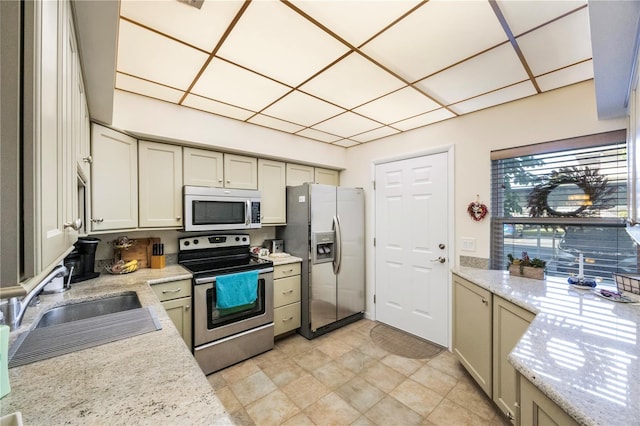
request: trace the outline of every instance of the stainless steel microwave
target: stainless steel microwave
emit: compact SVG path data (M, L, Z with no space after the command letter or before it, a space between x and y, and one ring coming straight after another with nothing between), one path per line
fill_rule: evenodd
M261 227L260 198L260 192L256 190L249 190L191 186L183 186L184 231L208 231L231 230L252 229Z

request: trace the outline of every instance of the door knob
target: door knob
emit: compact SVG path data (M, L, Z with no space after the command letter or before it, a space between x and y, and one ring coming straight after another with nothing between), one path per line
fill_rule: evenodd
M444 263L446 262L446 259L443 257L441 256L436 259L432 259L431 262L435 262Z

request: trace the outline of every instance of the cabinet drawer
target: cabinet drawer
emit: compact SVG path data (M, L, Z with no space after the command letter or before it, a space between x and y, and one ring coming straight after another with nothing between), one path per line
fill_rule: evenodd
M274 266L274 279L278 279L295 275L300 275L301 271L301 267L299 261L298 263L294 263Z
M301 324L301 306L300 302L274 309L274 336L299 328Z
M191 296L191 280L181 280L169 282L156 284L151 286L154 291L161 302L164 301L178 298L187 297Z
M275 308L300 301L300 275L293 276L274 280L274 306Z

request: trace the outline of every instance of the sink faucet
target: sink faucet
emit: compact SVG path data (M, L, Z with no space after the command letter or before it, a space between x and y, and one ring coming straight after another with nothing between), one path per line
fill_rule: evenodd
M35 297L42 291L44 287L54 279L67 275L68 269L63 265L58 265L38 284L34 287L32 291L26 294L22 299L15 297L10 298L7 305L8 309L7 318L6 320L10 326L10 330L12 331L20 327L22 320L29 305L33 299Z

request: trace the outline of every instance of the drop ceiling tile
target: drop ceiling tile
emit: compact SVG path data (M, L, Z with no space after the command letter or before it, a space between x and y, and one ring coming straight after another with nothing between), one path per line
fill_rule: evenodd
M296 133L297 135L323 142L330 143L335 142L343 138L342 137L316 130L307 128L303 130Z
M304 127L296 124L281 120L261 114L258 114L246 121L247 122L258 125L282 131L289 133L294 133L299 131L303 129Z
M193 88L192 92L199 95L255 111L259 111L291 90L286 86L247 70L214 57Z
M535 76L592 58L588 12L586 8L516 39L532 71Z
M533 85L529 80L509 87L456 104L450 106L450 109L459 114L464 114L497 105L505 103L536 94L536 91Z
M418 83L417 86L437 99L441 101L446 105L454 103L528 79L526 71L510 43L502 45L453 67L439 73Z
M377 129L372 130L361 134L350 137L350 139L359 142L363 143L364 142L368 142L385 137L395 134L399 133L401 131L390 127L384 126Z
M587 4L586 0L541 1L537 0L518 1L507 0L497 0L497 3L505 18L512 32L516 37L520 35L524 32L546 23L562 15Z
M225 104L196 95L190 94L185 99L182 105L203 111L240 120L246 120L254 114L253 112Z
M282 3L274 1L259 1L251 3L218 52L219 56L292 86L297 86L317 72L347 52L347 47Z
M347 148L350 147L360 145L360 143L347 139L343 139L343 140L333 143L333 145L335 145Z
M436 109L441 106L416 90L410 87L406 87L402 89L369 103L355 109L353 111L383 123L387 124L398 121Z
M362 51L387 66L410 82L416 81L472 55L505 41L507 38L489 3L485 1L468 1L464 2L431 0L414 12L367 44L363 46Z
M330 68L300 87L300 90L327 100L345 108L350 109L395 90L405 85L402 81L393 76L357 53L352 53Z
M182 90L186 90L209 56L197 50L128 22L121 19L119 29L117 71L132 75Z
M586 80L592 79L594 75L592 60L585 62L544 75L536 78L539 86L542 91L547 91Z
M352 45L357 47L379 32L420 2L418 1L390 1L386 0L378 1L345 0L337 1L324 1L292 0L293 4L325 26Z
M342 136L346 138L364 132L380 127L380 123L374 121L351 112L346 112L340 115L313 126L313 128L319 130Z
M177 1L161 1L121 0L121 16L125 17L204 50L211 52L217 44L226 29L243 4L239 1L205 1L200 9L195 8Z
M184 92L134 77L118 73L117 72L115 88L166 101L177 104L182 97Z
M393 127L401 130L406 131L421 127L451 118L455 116L454 114L447 110L443 108L437 110L429 112L425 114L395 123L394 122Z
M294 91L261 112L270 116L302 125L306 127L311 126L319 122L344 112L344 109L338 107L298 91Z

